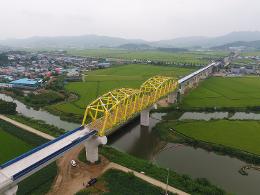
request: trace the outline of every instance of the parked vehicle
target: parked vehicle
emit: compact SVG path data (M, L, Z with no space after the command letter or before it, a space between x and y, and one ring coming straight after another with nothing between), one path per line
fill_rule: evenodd
M97 179L96 178L92 178L87 182L87 186L86 187L94 185L97 181Z
M71 166L76 167L77 165L77 164L75 160L71 160L70 164L71 162Z

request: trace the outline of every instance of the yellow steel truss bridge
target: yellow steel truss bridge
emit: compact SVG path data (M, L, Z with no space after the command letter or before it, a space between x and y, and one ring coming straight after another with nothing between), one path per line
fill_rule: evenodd
M158 76L154 76L146 81L141 85L140 89L136 89L126 88L116 89L105 94L98 98L87 106L82 123L82 125L85 125L91 129L98 131L98 135L101 136L107 135L110 131L137 115L141 111L151 106L159 100L175 90L176 90L178 84L177 80L173 79L172 77Z

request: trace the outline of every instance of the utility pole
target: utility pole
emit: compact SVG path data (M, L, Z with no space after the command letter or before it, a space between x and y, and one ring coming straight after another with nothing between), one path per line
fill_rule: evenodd
M165 195L168 195L168 187L169 173L169 168L168 167L167 171L168 169L167 180L166 186Z

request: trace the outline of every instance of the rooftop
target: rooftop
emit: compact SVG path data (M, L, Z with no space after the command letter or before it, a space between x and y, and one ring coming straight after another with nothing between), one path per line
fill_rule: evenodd
M12 84L23 84L30 85L34 85L38 83L38 80L31 79L25 78L21 78L23 79L20 79L10 82Z

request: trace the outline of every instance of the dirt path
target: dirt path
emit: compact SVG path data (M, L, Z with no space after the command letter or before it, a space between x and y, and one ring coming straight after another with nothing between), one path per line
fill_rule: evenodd
M161 188L165 190L166 184L150 177L132 170L115 163L109 161L103 157L101 159L101 163L97 165L89 165L82 162L78 161L77 157L80 152L83 148L83 146L79 146L66 154L56 162L59 169L59 171L54 183L48 195L72 195L84 188L83 183L89 181L90 178L98 177L102 174L109 169L116 169L125 172L133 172L135 176L145 181ZM180 195L188 195L188 194L171 186L168 186L168 190L171 192L176 193ZM71 167L70 162L72 159L77 161L78 167Z
M116 169L127 173L130 172L134 173L135 176L151 184L161 188L164 189L166 188L166 184L162 182L152 178L143 174L132 170L128 168L112 162L110 162L103 171L104 172L108 170L109 169ZM171 186L168 186L168 191L175 193L179 195L188 195L188 193L182 191Z
M21 123L7 117L3 115L0 115L0 119L1 119L14 125L27 131L35 134L46 139L51 140L55 139L55 137L49 135L38 130L33 128Z
M57 165L59 169L58 174L52 187L48 195L72 195L84 188L83 183L89 181L91 177L92 178L98 177L103 173L103 169L110 163L106 159L102 158L101 163L97 165L88 165L77 160L78 155L83 148L83 146L80 146L76 148L67 153L57 161ZM72 167L70 163L71 159L76 160L77 164L77 167Z

